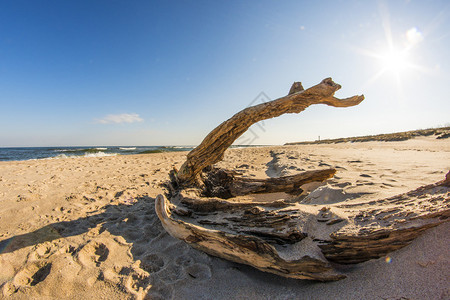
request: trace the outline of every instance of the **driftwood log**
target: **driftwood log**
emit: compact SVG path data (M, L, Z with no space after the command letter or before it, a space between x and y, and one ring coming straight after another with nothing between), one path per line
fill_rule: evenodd
M268 202L259 202L245 196L250 194L284 192L295 195L302 192L301 186L308 183L325 181L335 175L336 169L325 169L305 172L291 176L265 179L252 179L241 177L232 171L214 167L222 158L227 148L253 124L259 121L279 116L285 113L299 113L312 104L324 104L336 107L347 107L359 104L365 97L356 96L345 99L334 98L334 93L341 87L329 78L305 91L299 81L293 84L288 95L273 101L244 109L214 129L199 146L190 152L180 170L171 171L167 195L158 195L155 204L157 213L165 229L173 236L204 252L236 262L250 265L260 270L292 278L328 281L346 278L334 264L352 264L383 256L406 245L425 230L447 221L450 214L450 171L443 181L422 187L410 192L386 199L375 200L368 203L336 204L321 206L293 203L284 199Z

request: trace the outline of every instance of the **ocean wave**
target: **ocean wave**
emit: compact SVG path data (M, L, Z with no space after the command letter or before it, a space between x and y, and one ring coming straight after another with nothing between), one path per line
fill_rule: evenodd
M95 153L89 152L84 153L84 155L72 155L60 154L56 156L52 157L42 158L45 159L50 159L48 160L57 159L62 159L77 158L84 157L88 158L95 157L101 157L116 156L120 154L118 153L106 153L102 152L98 151L100 152L93 152ZM32 160L36 160L34 159L29 159Z
M95 153L87 153L83 156L86 157L101 157L112 156L116 156L120 154L118 153L110 153L99 152Z
M101 151L105 151L109 148L101 147L97 147L95 148L85 148L67 149L57 149L53 151L57 152L72 153L80 153L91 152L93 153Z
M46 158L43 159L64 159L70 157L64 154L60 154L54 157L50 157Z
M7 148L0 148L0 161L16 161L43 159L49 158L52 159L62 159L76 157L98 157L103 156L126 155L159 153L164 152L189 151L194 148L191 146L83 146L79 147L75 146L59 146L55 147L29 147Z
M193 149L193 147L183 146L162 146L158 148L163 149L164 149L171 152L174 151L189 151Z

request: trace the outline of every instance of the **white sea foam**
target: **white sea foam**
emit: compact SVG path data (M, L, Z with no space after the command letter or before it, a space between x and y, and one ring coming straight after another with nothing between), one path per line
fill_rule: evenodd
M49 157L37 159L29 159L32 160L39 160L41 159L46 160L59 159L63 159L72 157L73 156L69 156L65 154L60 154L58 155L53 157Z
M96 150L99 151L104 151L108 149L107 147L97 147L93 148L81 148L63 149L56 149L52 151L59 152L75 152L92 151Z
M107 153L101 152L89 153L87 152L83 155L72 155L60 154L54 157L42 158L45 159L59 159L78 158L85 157L89 158L94 157L103 157L120 155L117 153Z
M119 149L125 151L129 151L136 150L136 147L119 147Z
M119 154L117 153L107 153L101 152L97 152L95 153L85 153L84 157L98 157L115 156Z

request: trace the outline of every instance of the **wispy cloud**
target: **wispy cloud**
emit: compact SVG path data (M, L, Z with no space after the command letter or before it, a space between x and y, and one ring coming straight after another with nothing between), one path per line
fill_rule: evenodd
M111 124L128 123L132 123L145 121L138 114L134 113L128 114L129 113L124 113L122 114L112 115L108 115L101 119L96 119L95 121L96 123L105 124Z

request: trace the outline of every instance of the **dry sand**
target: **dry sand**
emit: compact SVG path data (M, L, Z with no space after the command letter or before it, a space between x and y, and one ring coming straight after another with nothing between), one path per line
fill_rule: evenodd
M160 154L90 158L53 159L15 162L0 162L0 297L15 299L293 299L450 299L450 224L446 223L428 231L408 246L392 253L387 257L343 268L348 278L337 282L325 283L286 279L204 254L173 238L164 231L154 211L154 198L165 191L159 185L167 179L169 170L174 166L179 167L184 160L186 153L162 153ZM288 146L236 149L227 152L221 166L240 171L245 176L265 177L294 174L300 171L332 166L338 169L335 177L311 193L305 201L312 204L377 199L408 191L422 185L442 180L450 168L450 139L438 140L433 138L422 137L402 142L375 142ZM278 194L271 197L284 197Z

